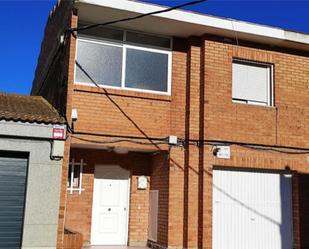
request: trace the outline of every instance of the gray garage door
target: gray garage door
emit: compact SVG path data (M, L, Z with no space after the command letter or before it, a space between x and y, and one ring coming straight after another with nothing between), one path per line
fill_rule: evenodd
M22 235L23 225L24 211L25 195L26 184L27 168L27 159L15 155L11 155L0 153L0 248L13 249L21 248Z

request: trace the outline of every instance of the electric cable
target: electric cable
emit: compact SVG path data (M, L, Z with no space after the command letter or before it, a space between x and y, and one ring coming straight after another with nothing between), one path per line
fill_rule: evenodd
M282 146L281 149L275 147L277 147L278 146L266 145L257 145L244 143L230 142L209 142L205 141L201 143L205 144L203 145L220 146L233 146L233 145L250 149L260 151L265 151L278 153L294 155L304 155L309 154L309 148L291 148ZM294 150L292 151L287 151L289 150ZM300 151L295 151L295 150L299 150ZM195 144L196 146L196 141Z
M302 155L309 154L309 151L297 151L299 152L293 151L287 151L274 148L270 148L257 146L247 145L240 145L240 146L251 149L256 150L270 151L273 152L286 154L295 155Z
M71 137L82 141L87 142L99 144L112 144L124 142L132 143L136 144L145 145L159 145L168 144L168 142L167 141L157 142L143 142L130 139L119 139L113 140L107 141L109 140L104 141L88 139L79 137L77 136L71 135Z
M284 149L304 150L302 151L288 151L276 148L272 146L264 145L257 145L242 143L233 142L217 141L218 142L203 140L199 140L193 141L179 138L180 144L177 146L192 145L200 146L203 145L210 145L214 146L223 145L234 145L255 150L269 151L288 154L299 155L309 154L309 149L287 148L281 147ZM66 31L64 35L64 43L69 36L65 35L69 32L71 33L89 29L101 26L105 26L115 24L121 22L125 22L134 20L142 18L147 16L154 15L167 12L188 6L197 4L208 1L206 0L198 0L189 2L165 9L139 15L127 18L110 21L103 23L93 24L75 28L71 28ZM134 140L130 138L126 139L119 139L107 141L102 141L89 139L78 137L73 135L74 131L68 124L67 117L66 122L68 126L68 132L71 133L71 137L84 141L93 143L102 144L110 144L124 142L134 143L144 145L153 145L168 144L168 140L164 140L157 142L143 142ZM43 81L38 91L39 92L41 91L48 76L51 68L63 45L62 43L57 49L57 50L48 69ZM96 87L103 89L97 82L93 82ZM237 31L235 34L237 45L238 43ZM236 31L234 27L233 20L232 22L233 30ZM80 66L77 61L77 66Z

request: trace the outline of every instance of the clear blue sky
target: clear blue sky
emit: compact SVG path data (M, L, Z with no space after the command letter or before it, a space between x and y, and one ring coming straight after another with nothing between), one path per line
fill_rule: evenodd
M41 0L32 1L22 0L18 1L10 0L6 1L0 0L0 8L1 12L0 19L0 28L1 32L0 47L0 92L28 94L30 91L38 57L45 24L47 19L48 14L55 2L54 0ZM209 0L210 1L188 8L191 10L203 13L263 24L309 33L309 0L297 1L281 1L277 0L271 1L262 0L258 1L248 0L237 1ZM149 2L171 6L190 1L191 0L143 0Z

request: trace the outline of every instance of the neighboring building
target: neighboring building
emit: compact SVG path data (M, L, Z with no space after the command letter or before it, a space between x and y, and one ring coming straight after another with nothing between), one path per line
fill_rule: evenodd
M62 160L64 149L64 140L55 140L55 131L65 132L65 121L51 105L40 96L29 96L0 93L0 248L13 249L23 248L28 249L49 249L56 248L59 205L60 188L62 168Z
M66 142L59 215L58 248L62 248L64 227L83 234L84 244L99 245L150 245L165 248L210 248L217 249L264 248L309 248L308 186L309 157L309 103L309 35L270 27L177 10L131 21L115 23L112 27L98 27L76 32L72 36L66 30L91 23L101 23L163 9L159 6L128 0L81 0L76 2L60 1L49 16L31 94L44 96L68 119L74 132Z

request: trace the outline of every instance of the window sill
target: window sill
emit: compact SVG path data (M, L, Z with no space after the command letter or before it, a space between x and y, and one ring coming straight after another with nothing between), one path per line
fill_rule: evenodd
M131 90L121 89L117 89L109 88L105 87L99 88L95 86L92 86L81 84L74 83L74 91L87 92L102 94L107 95L111 95L129 97L147 99L162 101L171 101L172 97L170 95L166 95L153 93L142 92Z
M247 106L248 108L252 107L250 108L260 108L272 110L276 110L277 109L276 106L262 105L251 103L244 103L233 101L232 100L232 104L236 106Z

